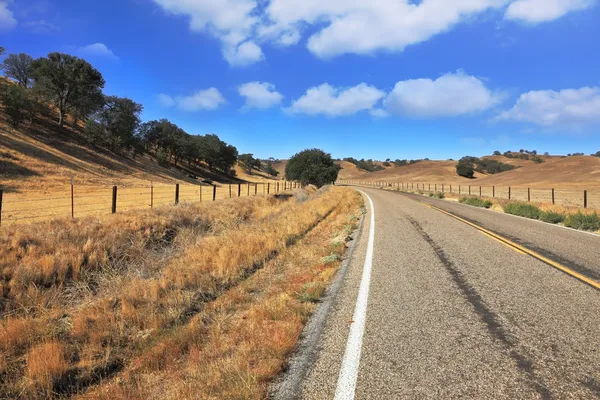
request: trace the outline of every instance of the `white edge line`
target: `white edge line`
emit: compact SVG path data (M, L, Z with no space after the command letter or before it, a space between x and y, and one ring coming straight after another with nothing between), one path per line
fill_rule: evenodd
M353 323L351 324L345 351L339 375L334 400L349 400L354 399L362 347L362 340L364 333L372 267L374 242L375 223L374 210L374 206L370 196L359 190L369 200L371 211L369 234L366 254L363 271L355 307L353 318Z

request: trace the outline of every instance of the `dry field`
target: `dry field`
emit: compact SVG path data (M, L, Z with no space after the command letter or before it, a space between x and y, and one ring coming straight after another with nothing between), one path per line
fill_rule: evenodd
M337 269L349 235L363 211L360 196L350 189L326 188L318 191L297 189L292 196L257 196L214 202L160 207L154 210L128 212L101 218L66 219L9 227L0 234L0 398L55 398L59 397L164 399L197 398L264 398L268 381L282 369L309 315Z

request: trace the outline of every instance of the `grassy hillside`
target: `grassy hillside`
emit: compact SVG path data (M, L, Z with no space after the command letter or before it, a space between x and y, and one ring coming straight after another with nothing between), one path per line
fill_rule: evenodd
M600 188L600 158L588 156L573 156L564 158L558 157L554 157L543 163L539 164L527 165L521 168L495 175L489 176L478 180L478 184L493 185L515 185L538 187L549 187L586 188Z
M176 166L172 165L164 167L159 165L155 158L147 154L134 157L129 155L118 154L93 145L84 138L78 128L66 127L59 129L53 121L44 119L32 125L25 123L16 130L8 123L4 114L0 113L0 185L6 192L27 192L31 191L49 193L57 189L62 189L69 185L72 177L76 185L95 186L108 186L117 185L127 187L146 185L151 181L158 183L185 183L199 185L201 180L205 178L211 179L217 183L228 183L248 181L261 182L271 180L268 175L260 171L253 171L250 175L241 168L236 166L237 177L235 178L212 172L207 168L189 167L184 161ZM191 174L196 175L198 179L187 177Z

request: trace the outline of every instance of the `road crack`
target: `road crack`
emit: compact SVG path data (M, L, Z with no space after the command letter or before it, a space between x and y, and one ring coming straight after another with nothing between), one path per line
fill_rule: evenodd
M524 354L519 352L517 340L504 329L497 314L492 311L475 288L471 286L464 276L449 258L444 251L430 236L417 221L406 215L409 222L414 226L417 231L432 248L441 262L450 274L452 279L458 287L465 299L473 306L474 310L485 325L491 336L502 343L515 363L518 369L525 374L531 387L539 394L542 399L551 399L552 397L549 389L542 379L535 375L533 362Z

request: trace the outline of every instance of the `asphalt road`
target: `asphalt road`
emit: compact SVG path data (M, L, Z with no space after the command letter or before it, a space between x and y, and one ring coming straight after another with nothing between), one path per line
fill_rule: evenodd
M593 279L600 280L600 237L458 204L369 188L359 188L372 200L375 220L372 227L370 206L340 290L333 302L321 334L316 341L317 354L294 396L303 399L397 399L401 398L546 399L575 399L600 398L600 291L529 255L518 252L459 220L421 204L426 202L451 212L516 242ZM374 230L370 265L368 251L370 229Z

